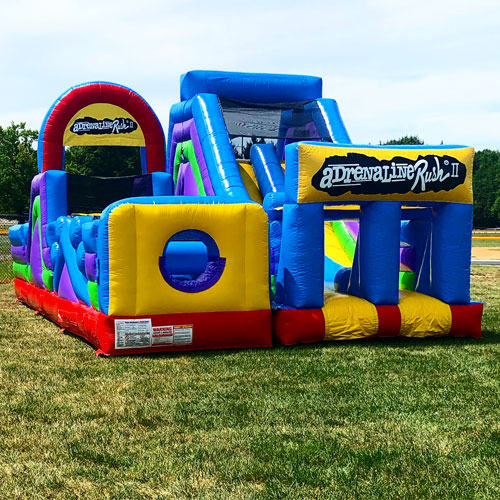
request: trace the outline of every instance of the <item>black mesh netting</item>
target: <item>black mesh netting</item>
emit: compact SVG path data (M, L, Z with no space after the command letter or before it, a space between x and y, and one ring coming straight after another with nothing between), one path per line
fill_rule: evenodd
M150 174L136 176L114 177L97 177L85 176L74 174L67 174L67 190L68 214L79 213L87 213L100 212L111 203L121 199L136 196L148 196L152 195L152 180Z
M238 137L257 137L271 139L310 140L331 141L322 113L316 101L309 101L289 103L257 104L238 101L222 98L218 98L227 129L231 139Z

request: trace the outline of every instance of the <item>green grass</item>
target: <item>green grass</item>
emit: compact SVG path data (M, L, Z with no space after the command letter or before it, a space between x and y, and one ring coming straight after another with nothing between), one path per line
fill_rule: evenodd
M500 249L500 240L472 240L472 246L475 247L499 247Z
M482 240L478 240L472 239L472 247L500 247L500 240L494 240L490 239ZM491 233L474 232L473 237L500 237L500 232L496 233L490 232Z
M2 231L0 234L0 252L3 253L6 251L10 254L10 241L7 233L8 229L9 228L2 228L4 227L0 228ZM2 233L5 231L5 234Z
M3 260L7 256L10 260L11 250L11 244L7 234L0 234L0 260Z
M4 260L0 260L0 283L9 283L13 278L12 265L12 261L9 256L9 258Z
M91 347L78 338L60 333L59 328L20 304L13 304L11 286L0 285L0 498L53 499L183 499L276 499L500 499L500 268L473 267L473 297L486 301L483 339L404 340L342 342L285 348L184 353L102 359L95 357Z
M7 234L0 234L0 283L12 280L13 278L12 270L11 249L11 245Z

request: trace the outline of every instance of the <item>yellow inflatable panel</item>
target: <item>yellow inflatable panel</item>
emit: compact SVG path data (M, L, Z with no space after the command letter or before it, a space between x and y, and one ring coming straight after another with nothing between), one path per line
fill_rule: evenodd
M241 177L245 187L252 201L262 204L263 203L263 199L252 165L248 162L239 161L238 164Z
M93 103L81 109L70 119L64 132L63 141L63 145L67 146L80 145L78 146L98 145L145 146L145 139L141 127L132 115L120 107L109 103ZM107 133L97 134L88 132L96 129L107 131Z
M328 211L329 210L333 210L337 211L342 210L347 211L356 210L360 210L360 205L358 204L347 204L343 205L328 205L324 206L324 209Z
M175 313L265 310L270 308L268 268L268 225L266 213L261 206L251 203L243 204L121 204L113 210L109 218L109 314L131 316ZM193 229L206 232L216 241L221 257L226 259L224 270L220 278L212 287L200 292L190 293L172 288L163 278L159 264L166 243L175 233L187 229Z
M336 294L326 294L325 300L325 304L322 309L325 320L325 335L324 340L336 340L357 339L376 335L378 331L378 315L375 307L371 302L354 296L335 293Z
M340 243L338 238L333 229L331 222L327 221L325 224L325 253L330 259L344 267L352 267L352 262L347 255L345 251Z
M425 201L472 203L472 168L475 149L469 147L447 148L406 148L390 147L378 148L356 147L335 147L300 143L298 147L299 162L297 202L302 203L373 200ZM355 154L380 161L380 165L367 167L353 162L348 154ZM313 185L313 177L323 173L319 186L323 186L321 190ZM443 189L436 191L427 188L433 182L443 186ZM330 195L326 190L334 186L339 188L338 194ZM360 189L361 193L352 194L350 188ZM398 192L402 185L408 187L403 193ZM336 162L342 157L342 163L331 163L334 157ZM390 186L394 186L394 191L390 193ZM362 190L366 186L366 195ZM384 191L376 192L383 187Z
M400 335L408 337L417 337L421 338L429 336L442 335L446 335L450 332L452 317L450 307L445 303L435 298L412 291L400 290L400 298L399 307L401 314L401 326Z

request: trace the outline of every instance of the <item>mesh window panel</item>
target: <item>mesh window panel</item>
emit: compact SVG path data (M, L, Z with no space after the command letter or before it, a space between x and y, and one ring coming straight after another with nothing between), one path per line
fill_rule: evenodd
M150 174L136 176L114 177L110 178L106 177L97 177L85 176L74 174L67 174L67 190L68 214L83 213L91 213L100 212L110 204L116 201L134 196L148 196L152 195L152 180Z
M238 101L222 98L218 98L227 129L231 139L238 137L255 137L269 139L286 139L291 141L308 140L331 141L322 113L316 101L307 101L291 103L257 104Z

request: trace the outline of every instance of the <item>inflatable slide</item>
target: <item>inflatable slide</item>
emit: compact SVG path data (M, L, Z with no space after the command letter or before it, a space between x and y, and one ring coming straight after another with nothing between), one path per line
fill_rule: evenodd
M276 75L271 79L274 85L249 75L237 75L230 73L192 71L181 78L181 103L172 107L170 115L170 127L168 144L169 158L177 195L212 195L216 192L225 195L235 192L261 204L268 193L284 192L285 176L284 147L294 142L309 140L346 143L351 142L341 118L336 101L321 97L321 85L317 78ZM335 275L342 267L351 267L358 230L354 220L345 223L341 221L330 221L325 223L325 282L328 289L333 287ZM197 131L207 126L207 120L219 139L216 154L221 155L220 171L205 160ZM401 286L405 287L414 274L407 266L403 266ZM204 122L194 110L202 102L207 112ZM283 97L283 86L287 87L287 98L294 102L279 102ZM232 179L233 186L221 185L220 178ZM238 149L240 142L252 146ZM243 149L247 152L248 158L241 158ZM257 139L263 142L252 145L252 141ZM259 81L263 85L263 89L258 88Z
M192 71L180 77L180 102L172 105L166 138L157 116L143 98L129 88L106 82L85 83L67 90L50 108L40 130L38 153L39 173L32 181L29 223L9 229L17 298L96 346L98 354L112 355L164 351L242 347L267 347L278 341L283 344L380 336L480 336L482 305L469 300L472 217L472 148L461 146L376 147L351 144L335 100L323 98L321 78L311 76ZM142 172L135 176L114 178L81 176L64 172L64 148L91 145L122 145L140 147Z

